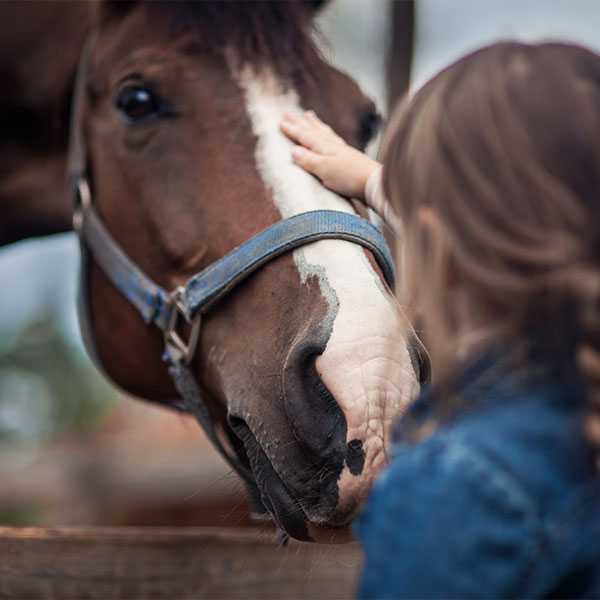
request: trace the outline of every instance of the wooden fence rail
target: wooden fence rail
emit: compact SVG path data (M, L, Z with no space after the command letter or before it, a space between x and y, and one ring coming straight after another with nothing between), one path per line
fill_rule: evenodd
M122 599L253 598L257 599L282 598L351 598L354 592L362 558L358 545L324 546L291 541L281 546L271 533L197 528L62 528L0 527L0 598L38 599Z

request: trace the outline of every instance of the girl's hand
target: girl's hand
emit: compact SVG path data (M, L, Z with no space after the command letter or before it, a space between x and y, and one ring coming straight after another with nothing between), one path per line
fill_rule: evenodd
M298 165L321 180L325 186L342 195L359 199L364 201L365 193L365 185L369 176L381 165L358 150L350 146L327 125L320 120L313 111L307 111L301 117L287 112L280 124L281 131L298 144L292 152L293 161Z

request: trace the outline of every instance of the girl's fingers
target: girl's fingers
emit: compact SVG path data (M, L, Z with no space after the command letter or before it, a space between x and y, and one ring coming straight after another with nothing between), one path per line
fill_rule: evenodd
M314 111L310 110L304 113L305 119L311 123L316 128L331 139L337 142L345 143L345 141L327 124L320 120Z
M316 128L324 132L325 133L329 133L333 132L330 126L323 122L319 118L314 111L310 110L304 113L304 118Z
M323 164L327 159L323 156L306 148L301 146L296 146L292 152L292 156L294 163L316 176L320 178Z
M290 120L283 120L280 125L280 129L290 138L310 150L312 150L318 153L325 154L328 152L327 142L323 140L323 136L317 131L313 129L305 127L300 123L294 122Z
M289 137L312 150L325 154L331 154L334 150L334 146L346 145L345 141L332 130L331 127L321 121L313 111L307 111L303 116L299 116L286 112L280 126L281 130Z

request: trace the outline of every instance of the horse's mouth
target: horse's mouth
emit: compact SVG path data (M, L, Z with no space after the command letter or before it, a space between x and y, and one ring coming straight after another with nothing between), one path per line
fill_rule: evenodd
M243 443L243 448L238 449L237 456L254 478L254 482L248 483L250 500L253 509L260 514L268 511L279 527L289 536L302 541L323 541L330 542L337 538L344 542L347 537L347 526L339 527L325 527L320 524L313 523L298 500L288 488L274 468L267 455L246 423L241 419L229 417L230 425L235 433Z
M265 507L281 528L290 536L300 540L311 541L308 531L307 517L300 504L289 491L273 467L270 461L254 435L246 423L241 419L229 416L229 422L234 432L243 443L243 448L238 449L237 456L252 474L254 478L254 484L249 483L251 501L255 510L263 512ZM258 498L262 506L257 506Z

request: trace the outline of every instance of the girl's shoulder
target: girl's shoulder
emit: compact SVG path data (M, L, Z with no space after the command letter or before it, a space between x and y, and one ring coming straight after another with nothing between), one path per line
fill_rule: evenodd
M357 524L357 533L366 550L366 567L361 586L360 597L516 597L549 594L565 589L573 598L580 594L569 582L570 574L585 571L585 594L600 592L600 574L596 565L600 565L600 485L597 479L548 473L548 462L530 455L544 454L543 441L538 435L549 423L530 422L531 428L523 427L509 431L516 421L508 404L491 403L469 411L437 431L421 444L395 444L391 464L376 483L363 515ZM522 415L526 420L535 415L526 410ZM551 492L552 499L542 497L554 488L561 490ZM520 455L521 465L513 464L513 459Z
M581 429L583 417L587 406L587 388L584 380L577 374L558 374L551 368L543 364L515 370L507 360L492 360L489 354L464 369L451 398L434 398L432 390L426 390L395 428L393 454L400 455L411 447L417 453L428 452L429 445L442 444L466 451L468 455L487 461L489 468L512 478L527 494L543 514L553 509L553 504L565 498L571 490L598 478L592 455L584 440ZM429 441L419 450L412 441L416 432L434 430ZM449 415L442 415L439 408L452 403L459 407Z
M393 448L391 464L376 485L358 528L361 541L366 542L367 564L381 563L372 570L380 573L388 556L404 557L398 578L389 572L396 585L417 584L411 574L421 561L427 561L430 577L410 588L406 595L434 595L476 597L483 594L514 597L556 592L569 581L569 573L588 569L587 591L600 587L600 573L595 565L600 564L600 483L580 435L582 387L576 382L554 382L541 379L523 386L504 379L496 385L480 385L466 391L469 396L466 407L419 444L398 440ZM431 416L426 396L412 409L414 420L425 420ZM366 569L363 590L370 575ZM387 596L380 588L375 595ZM575 588L565 588L577 596Z
M391 463L377 481L362 516L356 523L355 530L365 549L365 568L358 596L364 598L445 597L479 597L486 594L495 597L514 597L517 584L525 575L535 556L540 530L535 507L528 496L513 478L506 474L484 454L445 431L439 431L424 442L395 448Z

